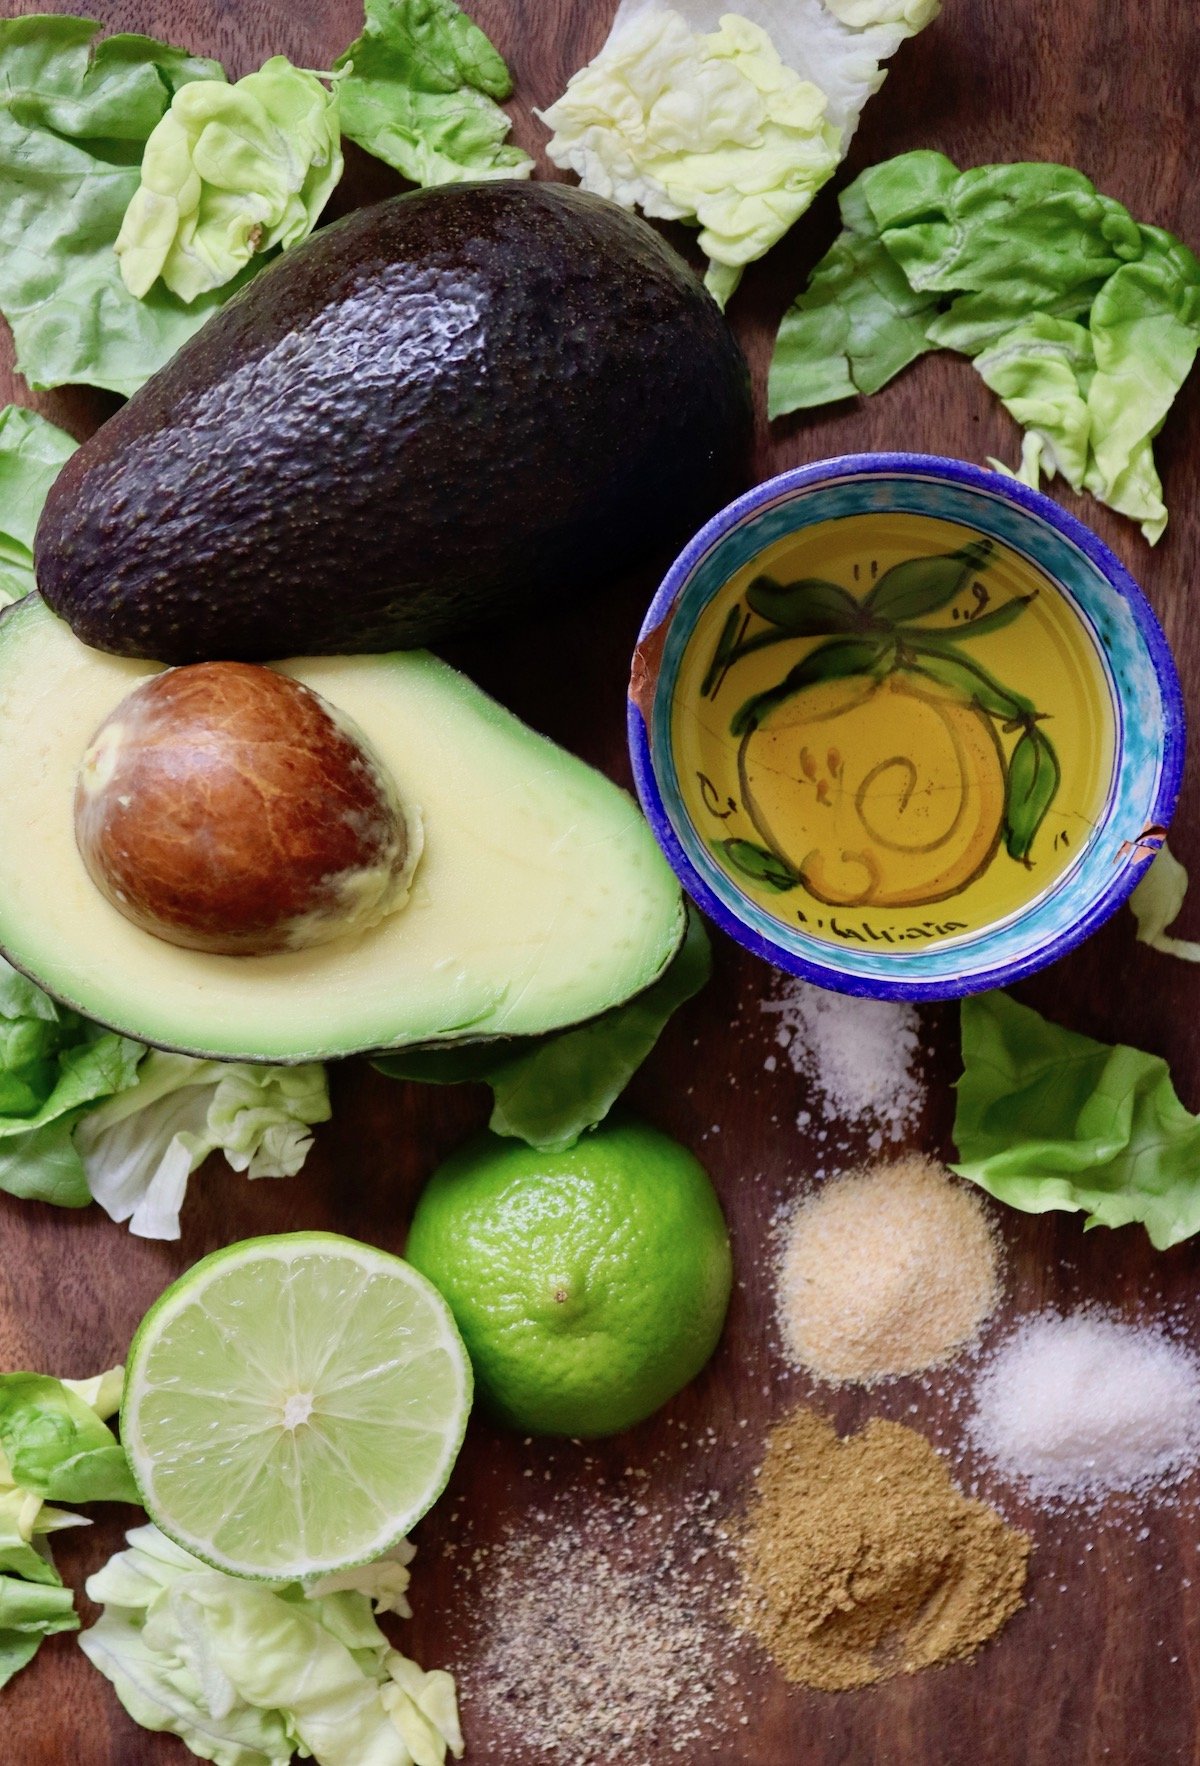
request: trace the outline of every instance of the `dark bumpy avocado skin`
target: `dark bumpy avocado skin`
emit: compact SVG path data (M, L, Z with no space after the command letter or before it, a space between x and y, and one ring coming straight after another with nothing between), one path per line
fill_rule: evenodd
M559 184L488 183L422 191L394 198L330 226L265 270L71 459L52 490L37 533L36 566L42 595L87 644L172 663L379 650L425 644L498 617L542 592L569 594L690 533L741 485L748 465L752 417L747 366L721 314L683 261L647 224L606 202Z

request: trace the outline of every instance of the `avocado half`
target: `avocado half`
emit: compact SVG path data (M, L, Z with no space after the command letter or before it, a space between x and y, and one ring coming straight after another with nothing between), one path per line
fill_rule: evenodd
M219 1059L291 1062L460 1039L535 1034L586 1020L650 986L672 959L686 926L680 889L632 799L589 766L532 731L450 667L425 652L293 660L276 665L356 720L424 820L425 846L407 905L364 934L303 951L256 957L217 956L171 945L125 920L92 883L75 844L73 801L77 768L92 735L132 688L162 665L103 654L84 646L35 595L0 616L0 951L58 1000L140 1041Z
M51 490L36 537L36 571L41 594L89 645L172 663L380 651L429 643L520 610L542 595L569 599L660 549L675 549L747 482L753 425L748 367L725 319L688 266L650 226L611 203L560 184L503 182L433 188L393 198L327 227L262 271L71 458Z

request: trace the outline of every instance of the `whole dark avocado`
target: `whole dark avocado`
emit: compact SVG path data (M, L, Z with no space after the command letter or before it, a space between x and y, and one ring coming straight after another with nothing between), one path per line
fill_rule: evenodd
M683 260L646 224L609 203L560 184L501 182L420 190L354 213L278 259L225 307L70 460L53 487L36 534L36 577L45 600L92 647L171 663L370 651L424 645L522 608L540 594L566 597L685 537L745 482L753 416L746 363L723 317Z

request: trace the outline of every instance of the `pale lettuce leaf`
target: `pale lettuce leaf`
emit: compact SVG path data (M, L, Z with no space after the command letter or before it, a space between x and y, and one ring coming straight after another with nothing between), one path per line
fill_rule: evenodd
M337 88L330 90L313 74L295 67L283 56L274 56L257 71L230 85L222 79L193 81L179 90L145 145L139 185L127 208L115 245L123 282L131 294L143 299L159 279L187 305L224 287L261 255L300 243L314 228L343 171Z
M597 57L572 77L563 95L540 116L552 133L546 152L557 166L575 171L587 189L627 207L639 206L650 216L688 221L700 227L699 244L711 262L710 290L727 299L743 266L764 254L793 225L837 167L842 153L841 133L827 121L825 93L784 64L767 33L743 17L726 13L713 33L695 32L677 11L650 11L614 32Z
M1165 256L1125 264L1108 279L1091 308L1089 326L1097 367L1086 394L1092 423L1091 459L1085 478L1085 487L1110 507L1140 522L1145 539L1154 544L1167 526L1167 512L1151 446L1192 367L1200 341L1200 269L1193 258L1183 274Z
M407 1597L407 1590L411 1580L410 1565L415 1555L415 1548L405 1539L395 1549L367 1565L329 1574L305 1583L306 1598L317 1599L351 1590L366 1595L376 1613L394 1613L405 1618L413 1616Z
M843 152L847 149L864 106L884 81L887 63L905 40L929 24L940 11L938 0L746 0L731 5L730 0L620 0L609 40L633 20L668 10L677 11L693 31L715 31L726 15L744 17L767 34L784 63L802 79L817 85L827 98L827 120L841 135Z
M217 295L188 306L163 288L138 301L125 289L113 248L126 210L138 186L141 151L177 91L193 80L224 78L219 64L138 35L101 36L102 27L92 20L53 15L0 20L0 309L13 330L18 369L35 389L81 382L129 395L170 358L220 304Z
M987 386L999 395L1006 409L1025 432L1021 476L1036 489L1042 472L1051 478L1058 472L1076 490L1082 489L1088 468L1092 426L1087 393L1094 375L1095 363L1090 333L1079 323L1036 313L975 358L974 366Z
M1130 907L1136 922L1138 940L1159 952L1190 962L1200 962L1200 943L1170 936L1168 930L1182 911L1188 888L1188 872L1164 843L1130 897Z
M529 156L506 140L512 124L497 102L510 97L513 85L504 62L485 35L452 0L367 0L364 31L334 64L343 77L340 86L341 121L344 135L415 183L430 186L471 179L527 178L534 168Z
M1085 1213L1087 1227L1143 1223L1153 1246L1164 1250L1200 1231L1200 1121L1180 1103L1164 1060L1126 1045L1111 1046L1054 1025L1001 992L964 999L961 1010L963 1074L959 1081L954 1137L959 1157L954 1169L1009 1205L1030 1213L1064 1210Z
M292 1176L301 1169L312 1142L311 1127L331 1116L325 1069L319 1064L276 1067L206 1061L156 1050L149 1052L138 1071L135 1085L81 1119L74 1135L90 1195L117 1221L129 1221L131 1232L147 1237L172 1240L180 1236L180 1212L190 1175L211 1153L220 1150L232 1168L253 1178Z
M374 1621L367 1595L349 1590L316 1597L294 1584L258 1584L210 1569L146 1525L127 1534L127 1547L87 1582L88 1595L105 1607L97 1624L80 1638L82 1649L112 1683L124 1707L143 1727L178 1734L193 1752L222 1766L281 1766L297 1750L328 1766L443 1766L448 1750L459 1756L463 1748L451 1676L425 1672L392 1649Z
M33 562L33 543L39 517L50 488L61 469L78 445L73 438L32 410L11 404L0 411L0 608L22 598L36 587Z

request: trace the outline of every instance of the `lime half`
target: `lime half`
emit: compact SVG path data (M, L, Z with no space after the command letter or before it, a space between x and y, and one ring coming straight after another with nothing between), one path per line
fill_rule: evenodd
M472 1393L471 1369L450 1310L430 1282L399 1258L336 1234L300 1233L247 1240L208 1256L165 1291L145 1316L130 1348L121 1416L122 1439L147 1511L163 1532L198 1557L233 1574L266 1579L305 1578L369 1561L397 1544L443 1491L463 1439Z

